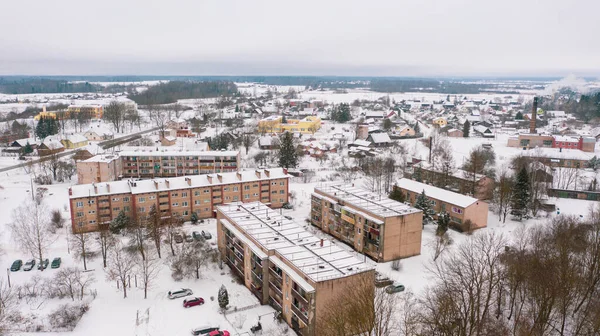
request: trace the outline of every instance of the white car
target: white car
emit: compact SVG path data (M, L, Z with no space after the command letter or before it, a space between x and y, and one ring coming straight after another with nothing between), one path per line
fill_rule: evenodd
M174 299L183 297L188 296L193 294L192 290L190 289L183 288L178 290L168 292L168 298L170 299Z

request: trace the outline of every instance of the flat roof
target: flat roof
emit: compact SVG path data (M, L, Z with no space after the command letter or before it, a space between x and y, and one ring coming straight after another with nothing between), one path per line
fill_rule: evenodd
M367 213L384 218L391 217L401 216L422 211L408 205L391 199L386 195L373 193L363 188L353 186L352 184L341 184L328 184L316 187L315 190L327 194L329 198L342 200L347 203L355 207L363 210ZM313 193L312 195L321 196Z
M158 178L138 181L128 180L76 185L70 188L71 194L70 199L76 198L108 195L129 193L134 195L138 194L174 190L189 189L203 187L209 187L237 183L243 183L256 181L278 179L291 177L284 168L272 168L270 169L250 170L234 172L184 176L169 178ZM259 172L261 177L257 177L256 172ZM268 178L265 171L269 172ZM241 175L239 179L237 174ZM208 180L210 176L212 181Z
M160 147L145 147L138 149L129 149L118 152L119 156L237 156L239 153L239 151L213 151L191 150L179 150L171 148L168 149Z
M421 193L424 191L427 196L444 202L465 208L479 201L478 199L468 196L443 189L405 178L403 178L397 181L396 185L401 188L417 193Z
M264 250L274 250L282 260L286 260L307 277L316 282L325 281L344 277L374 269L373 266L361 260L356 253L347 251L336 244L343 244L336 241L324 240L321 247L321 239L315 236L304 227L293 220L286 219L278 212L259 202L246 203L236 202L230 204L218 206L217 209L228 217L229 221L242 231L253 238ZM271 255L268 260L272 260L277 264Z

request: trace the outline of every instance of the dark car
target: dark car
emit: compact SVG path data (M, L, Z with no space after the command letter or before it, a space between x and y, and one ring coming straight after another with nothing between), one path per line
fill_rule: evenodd
M201 234L204 238L204 239L208 240L212 238L212 236L209 232L203 231L202 230Z
M59 268L61 264L61 258L59 257L55 258L54 258L51 264L51 268L56 269L54 268Z
M20 260L15 260L12 264L10 270L13 272L19 271L21 268L23 264L22 260L18 259Z
M47 268L49 264L49 259L44 259L38 266L38 270L43 270Z
M183 307L186 308L196 306L205 304L204 303L204 299L199 297L194 297L196 298L185 299L183 302Z
M290 204L290 203L287 203L283 204L282 208L287 209L293 209L293 205Z
M405 290L405 286L397 282L396 282L389 286L385 289L386 293L391 294L401 292Z
M197 231L193 231L192 235L193 239L197 240L198 241L202 239L200 238L203 238L201 234Z
M285 215L284 218L289 220L293 220L293 218L291 216Z
M35 259L29 259L25 264L23 268L24 271L30 271L34 268L36 261L35 263Z
M191 334L196 336L203 335L207 335L211 332L220 330L219 329L219 327L203 326L202 326L192 330Z
M176 232L173 237L176 243L183 243L183 236L181 234L177 233Z

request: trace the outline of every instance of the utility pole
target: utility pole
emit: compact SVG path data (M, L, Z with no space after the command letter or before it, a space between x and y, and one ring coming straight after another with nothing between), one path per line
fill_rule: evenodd
M429 141L429 159L428 161L430 165L431 163L432 156L433 140L433 136L430 136Z

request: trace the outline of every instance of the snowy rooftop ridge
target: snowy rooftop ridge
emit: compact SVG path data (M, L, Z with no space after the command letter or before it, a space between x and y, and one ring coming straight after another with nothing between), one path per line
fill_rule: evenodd
M287 178L291 177L284 168L270 168L272 169L252 170L223 173L218 173L198 175L192 175L169 178L158 178L138 181L128 180L87 184L75 185L70 188L70 199L76 198L120 194L138 194L174 190L188 189L223 185L236 183Z
M419 194L425 191L426 196L454 205L465 208L479 201L478 199L443 189L405 178L403 178L397 181L396 186Z
M328 195L330 197L339 199L357 208L362 209L367 212L383 218L405 215L421 211L406 204L390 199L385 195L373 193L363 188L356 187L352 184L345 184L333 183L315 187L315 190ZM313 193L316 197L323 198L323 196L315 193Z
M158 147L142 147L139 149L129 149L118 152L119 156L236 156L240 153L237 151L215 151L189 150L185 149L183 150L170 148Z
M241 231L253 238L264 250L275 251L277 258L287 261L292 264L306 276L315 282L324 281L344 277L374 269L372 265L358 259L356 255L341 248L329 240L323 240L321 246L321 239L315 236L293 220L286 219L278 212L259 202L245 203L236 202L230 204L218 206L218 210L227 216L227 224L234 224ZM306 281L298 276L294 281L305 287ZM273 260L273 254L268 259Z

